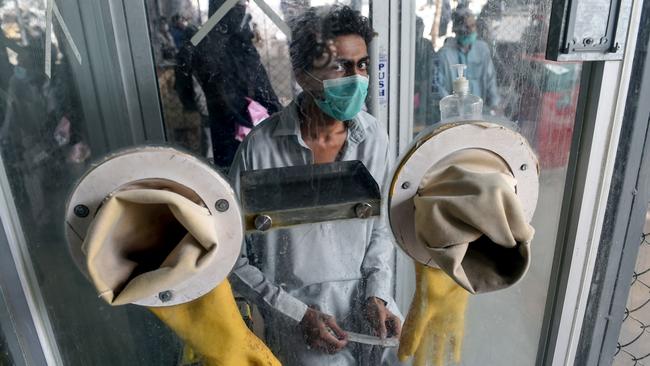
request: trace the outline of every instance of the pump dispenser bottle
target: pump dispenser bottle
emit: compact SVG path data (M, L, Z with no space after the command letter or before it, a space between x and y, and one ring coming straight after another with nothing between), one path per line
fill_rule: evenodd
M469 93L469 82L464 76L464 71L467 65L461 64L456 64L451 66L457 71L458 77L453 83L453 94L444 97L440 102L441 120L454 119L480 119L482 114L483 100L479 97Z

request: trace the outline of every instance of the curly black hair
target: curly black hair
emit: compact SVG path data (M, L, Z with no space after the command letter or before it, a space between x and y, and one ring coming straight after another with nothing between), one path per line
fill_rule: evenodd
M371 42L374 33L368 18L348 6L323 6L319 7L312 7L289 21L292 32L292 39L290 45L290 55L293 69L298 70L302 69L309 70L314 68L314 61L321 58L325 54L329 54L328 42L339 36L346 35L358 35L362 37L367 45Z

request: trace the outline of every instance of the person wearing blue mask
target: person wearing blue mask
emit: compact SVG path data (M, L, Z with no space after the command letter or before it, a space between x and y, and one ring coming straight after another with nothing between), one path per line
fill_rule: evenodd
M497 76L488 45L484 41L477 39L477 29L476 18L468 7L459 7L452 13L452 29L456 36L447 38L442 48L438 51L439 65L437 70L442 89L443 97L452 93L453 80L458 76L451 66L455 64L466 64L465 76L469 81L470 93L482 98L485 106L484 111L492 113L500 113L501 108L500 104L501 100L497 86Z
M283 365L363 365L398 364L389 352L347 341L347 331L376 335L382 337L399 337L402 319L392 297L392 262L395 252L384 217L365 220L346 220L308 224L247 236L242 255L230 276L231 283L237 292L258 306L264 319L266 343ZM238 191L240 175L242 171L354 160L362 161L377 182L383 182L390 168L387 134L377 120L363 110L368 91L368 45L374 35L368 20L350 7L311 7L293 19L290 55L296 79L303 91L292 103L254 128L240 146L230 170L230 178Z

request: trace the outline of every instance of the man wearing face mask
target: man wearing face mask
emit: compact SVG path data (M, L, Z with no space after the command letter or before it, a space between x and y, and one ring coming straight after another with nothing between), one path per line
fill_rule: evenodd
M388 353L348 341L346 330L386 337L399 337L402 323L391 295L392 270L390 266L394 253L387 226L383 219L375 218L366 220L347 220L310 224L248 236L242 256L230 277L234 289L259 307L264 318L266 342L283 365L380 365L383 361L393 366L397 361L383 359ZM256 127L242 143L232 165L230 175L235 187L239 188L239 176L242 171L353 160L361 160L378 182L383 182L389 168L388 138L380 124L363 110L368 88L368 44L374 35L367 19L348 7L323 7L309 9L292 20L292 39L290 53L296 79L304 91L291 104Z
M453 82L458 76L451 66L455 64L466 64L465 76L469 81L470 93L482 98L485 106L488 111L495 113L501 110L495 70L488 45L483 41L477 39L477 29L475 15L466 7L458 7L452 15L453 27L456 37L447 38L444 45L439 51L438 56L440 64L438 71L440 81L443 91L443 96L451 94Z

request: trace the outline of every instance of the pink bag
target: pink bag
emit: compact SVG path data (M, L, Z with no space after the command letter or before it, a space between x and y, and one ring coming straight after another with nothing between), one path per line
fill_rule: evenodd
M54 139L57 143L59 147L66 145L70 142L71 132L71 123L67 117L63 116L60 120L54 132Z
M263 106L254 100L250 98L246 97L246 99L249 103L247 109L251 122L255 126L265 119L269 117L267 109ZM241 142L248 134L252 129L241 125L237 125L237 129L235 135L235 139Z

